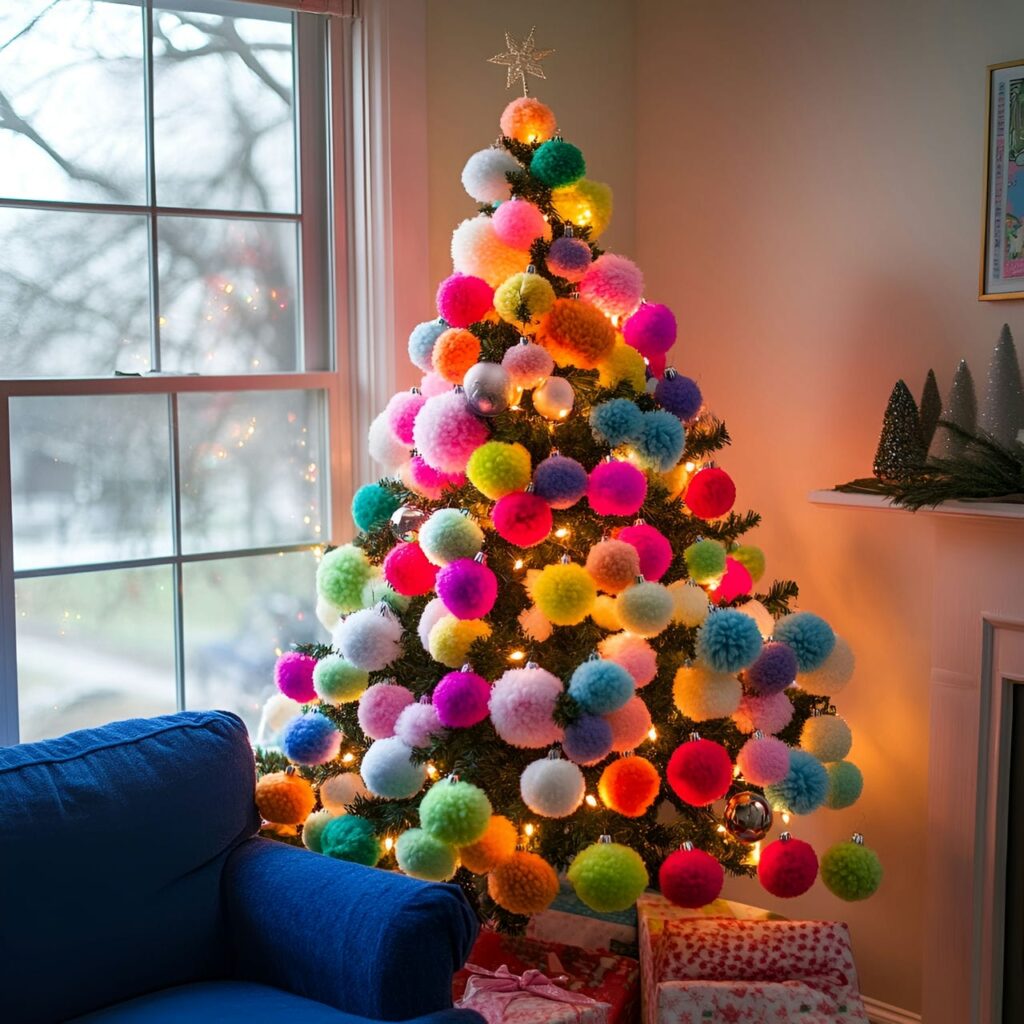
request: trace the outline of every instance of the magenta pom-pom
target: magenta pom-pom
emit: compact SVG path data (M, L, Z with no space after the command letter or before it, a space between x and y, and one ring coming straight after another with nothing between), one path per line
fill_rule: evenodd
M649 581L658 581L669 568L673 555L671 544L661 532L649 524L640 523L620 530L616 535L616 539L623 541L635 548L639 556L640 572Z
M533 492L515 492L504 496L497 501L492 510L491 519L495 530L503 539L516 546L524 548L533 546L545 540L549 535L553 526L553 518L551 508L545 500Z
M772 736L763 736L750 738L739 750L736 762L743 777L749 782L758 786L766 786L781 782L789 772L789 747L781 740Z
M297 652L287 652L278 658L275 667L275 681L281 693L300 703L307 703L315 700L317 696L313 682L313 676L316 660L311 656Z
M522 389L532 389L540 386L554 371L554 360L548 350L532 341L515 345L506 350L500 363L507 373L512 386Z
M414 447L427 464L440 471L448 473L464 473L470 455L488 439L488 427L469 410L462 390L447 392L428 399L416 417L413 434Z
M766 735L776 734L785 728L793 717L793 705L784 691L764 696L753 694L747 694L742 698L740 706L732 717L740 732L751 733L758 729Z
M717 518L726 514L732 507L736 498L736 487L728 473L717 467L706 467L695 474L690 481L684 496L686 507L697 517L705 520Z
M377 683L365 690L359 700L357 715L359 724L365 734L374 739L383 739L394 735L396 722L403 709L414 702L414 696L406 687L391 683Z
M466 728L477 724L487 717L491 685L482 677L471 670L449 672L439 681L433 693L433 702L441 725L452 728Z
M677 334L676 318L669 307L658 303L644 303L625 322L623 329L624 340L649 360L656 356L664 356L675 342ZM660 371L655 372L659 377L665 368L663 359Z
M659 869L659 887L664 897L676 905L692 909L703 907L717 899L724 885L724 869L714 857L702 850L691 848L678 850L668 856Z
M414 391L406 391L395 394L389 401L385 410L388 425L397 440L406 447L411 447L413 443L413 427L417 415L427 400L425 396Z
M551 243L546 259L547 269L553 274L574 283L580 281L590 266L593 258L589 246L581 239L562 236Z
M586 271L579 285L581 298L591 303L608 316L629 316L637 309L643 294L643 274L634 262L627 258L613 253L606 253L596 259Z
M647 480L643 472L629 462L619 461L600 462L591 472L588 483L588 500L593 510L600 515L625 516L633 515L640 509L646 496Z
M463 328L483 319L493 306L494 289L481 278L471 275L456 273L441 282L437 290L436 299L438 313L450 327Z
M438 500L446 487L461 487L466 481L465 473L445 473L437 470L430 466L420 456L416 455L410 461L406 472L403 477L409 488L416 493L431 500Z
M436 591L448 610L459 619L481 619L490 612L496 599L498 587L496 575L484 563L468 558L460 558L446 565L437 572L435 584Z
M725 747L715 741L699 738L683 742L673 753L666 769L666 778L673 790L680 799L694 806L702 806L712 803L725 795L731 785L733 776L733 764Z
M515 249L529 250L535 239L550 237L550 227L539 208L532 203L519 199L515 199L501 204L492 216L491 221L495 233L502 242Z
M419 596L433 591L438 568L428 560L417 542L402 542L390 550L383 563L382 570L386 580L396 592L405 596Z
M785 689L794 682L798 669L797 658L791 647L787 644L777 641L765 643L760 654L753 664L745 671L744 680L746 684L762 696L776 694Z
M721 606L733 602L737 597L750 594L753 588L753 580L749 571L742 563L731 557L726 558L726 571L716 587L710 594L710 599Z
M810 889L816 879L818 871L818 860L811 844L798 839L781 837L762 849L757 869L759 882L770 894L782 898L792 898L802 895Z

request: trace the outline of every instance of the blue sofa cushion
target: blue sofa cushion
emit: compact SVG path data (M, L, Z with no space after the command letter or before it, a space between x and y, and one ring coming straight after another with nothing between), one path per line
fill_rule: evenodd
M61 1020L147 992L226 973L228 941L221 905L221 873L228 854L259 827L254 802L254 761L243 722L224 712L193 712L84 730L53 740L0 749L0 911L4 922L17 922L0 958L1 1017L24 1024Z

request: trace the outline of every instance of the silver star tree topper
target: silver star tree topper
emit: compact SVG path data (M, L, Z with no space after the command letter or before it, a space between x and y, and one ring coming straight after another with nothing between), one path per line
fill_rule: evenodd
M535 27L531 27L529 35L524 40L515 40L507 30L505 33L506 51L489 58L487 62L507 67L506 88L511 88L514 82L518 79L521 85L524 97L529 95L527 75L547 79L540 62L555 52L554 49L537 50L534 38Z

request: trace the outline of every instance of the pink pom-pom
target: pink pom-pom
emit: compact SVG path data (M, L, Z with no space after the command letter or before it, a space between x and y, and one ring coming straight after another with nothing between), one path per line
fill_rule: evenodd
M641 354L652 361L651 367L654 372L653 356L664 356L675 342L677 334L677 324L674 314L667 306L657 303L644 303L623 325L623 339ZM657 376L661 376L664 370L664 360L662 359L660 370L655 371Z
M768 892L780 898L794 898L808 891L815 881L818 871L818 860L811 844L795 838L780 838L765 846L761 852L757 870L759 881Z
M488 438L488 427L470 411L461 390L447 392L427 400L414 421L413 444L427 464L436 469L448 473L464 472L470 455Z
M414 702L414 696L406 687L390 683L378 683L369 687L359 699L357 715L359 724L365 734L374 739L388 738L394 735L396 722L403 709Z
M416 541L398 543L388 554L383 563L382 570L385 578L394 590L405 596L419 596L433 591L438 568L428 560Z
M439 315L452 327L463 328L483 319L493 306L494 289L481 278L467 274L455 273L440 283L436 295L436 302Z
M402 469L402 480L408 488L423 497L433 500L439 499L445 487L460 487L467 481L464 473L443 473L428 465L419 455L413 457Z
M645 702L638 696L633 696L620 708L603 716L612 728L612 751L620 753L634 749L647 738L652 725L651 715Z
M413 443L413 428L416 417L426 401L426 397L414 391L397 392L389 401L385 409L385 413L389 427L397 440L407 447L411 447Z
M750 594L753 588L753 580L749 572L743 564L731 557L726 558L726 571L718 585L710 594L711 600L720 605L724 605L729 603L739 596Z
M759 786L766 786L780 782L789 773L789 747L782 741L773 736L752 737L739 749L736 762L743 777L752 784Z
M420 390L424 398L432 398L452 390L454 385L435 371L431 370L423 376L420 386Z
M541 748L560 742L563 734L561 728L555 724L553 716L558 698L563 692L563 683L550 672L537 666L508 670L494 683L489 700L489 709L492 722L499 736L510 745L522 748Z
M433 701L441 724L451 728L467 728L484 720L487 716L491 687L483 677L471 671L455 671L447 674L438 682L433 694Z
M604 638L598 645L598 651L603 659L618 663L629 672L638 688L646 685L656 677L658 668L656 652L646 639L628 632L619 632Z
M736 498L736 487L728 473L717 467L707 467L697 472L690 480L684 496L686 506L695 516L706 520L716 518L726 514L732 507Z
M640 572L648 581L658 581L669 568L673 555L671 544L659 530L648 524L639 524L623 528L616 534L616 538L629 544L635 548L639 556Z
M450 613L461 619L474 619L481 618L489 613L495 603L498 588L496 576L486 565L471 558L459 558L438 570L435 584L438 595Z
M553 242L546 257L547 268L553 274L571 282L579 282L589 268L593 259L591 251L586 242L581 239L562 236Z
M587 496L592 509L600 515L626 516L635 514L643 504L647 489L647 481L643 472L629 462L617 461L600 462L590 473Z
M394 735L411 748L421 748L429 746L433 738L444 731L435 707L425 697L420 702L409 704L401 710L394 727Z
M307 703L315 700L317 696L313 683L313 676L316 660L308 655L297 652L287 652L278 658L275 667L275 681L281 693L300 703Z
M514 199L502 203L494 213L491 220L495 233L503 243L517 249L529 250L534 240L538 238L551 238L551 228L541 211L532 203L519 199Z
M511 384L515 387L528 390L538 387L550 376L554 369L554 361L547 349L533 342L515 345L505 351L501 364L508 374Z
M666 899L675 904L686 908L695 909L706 906L718 898L724 883L724 871L721 865L714 857L702 850L693 848L678 850L668 856L661 866L659 873L659 888Z
M519 547L530 547L540 543L548 537L553 527L553 518L551 509L547 502L532 492L514 492L501 497L493 507L491 517L495 531L505 540Z
M637 309L643 294L643 275L639 268L630 259L611 253L605 253L592 263L581 280L579 285L581 298L593 304L608 316L629 316Z
M793 704L783 691L765 696L748 694L743 697L739 707L733 715L733 719L740 732L751 733L758 729L766 735L772 735L778 733L788 725L793 715Z
M425 651L429 651L429 636L434 625L449 613L441 598L434 598L427 603L422 612L417 627L417 634Z

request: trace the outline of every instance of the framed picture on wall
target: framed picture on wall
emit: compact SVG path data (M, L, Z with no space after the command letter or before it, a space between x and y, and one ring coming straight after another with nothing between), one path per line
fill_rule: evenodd
M993 65L988 68L988 114L984 214L979 292L980 300L1024 299L1024 60Z

